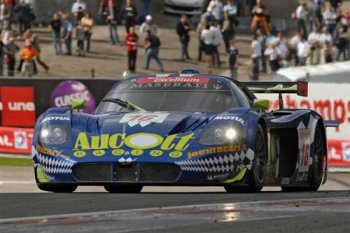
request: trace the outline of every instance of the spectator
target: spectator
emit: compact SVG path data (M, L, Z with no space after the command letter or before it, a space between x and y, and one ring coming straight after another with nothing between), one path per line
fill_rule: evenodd
M136 18L138 13L136 7L132 4L132 0L126 0L126 5L123 11L123 17L125 21L126 32L128 33L130 27L134 27L136 23Z
M215 19L219 25L222 25L223 19L223 13L224 7L221 1L222 0L211 0L208 6L207 11L212 13L212 14L215 18Z
M297 46L300 41L300 40L302 33L299 31L297 31L295 35L290 39L288 43L289 55L288 61L291 62L293 59L294 61L294 65L297 66L298 66L299 62L298 64L297 47Z
M17 2L16 0L3 0L5 7L5 12L6 16L4 20L4 28L8 28L6 29L11 30L11 25L13 20L15 4L16 6ZM23 1L25 0L20 0Z
M261 56L259 60L258 59L259 68L260 66L259 62L260 63L261 61L261 68L262 68L261 72L266 73L267 71L267 67L266 56L264 56L264 52L266 48L266 35L263 34L261 30L262 29L258 29L257 31L256 29L257 40L259 43L261 50ZM260 72L260 68L259 69Z
M227 13L228 17L232 24L233 25L237 26L239 23L238 19L237 18L238 13L238 9L237 5L234 0L228 0L225 6L224 7L224 14ZM224 16L225 18L225 15Z
M230 42L233 38L234 39L235 32L233 24L229 17L228 13L225 10L224 14L224 18L222 32L225 46L226 52L227 53L229 53L230 46Z
M27 46L22 49L21 54L21 58L23 61L22 69L21 72L23 76L26 76L31 77L34 73L34 61L37 56L39 56L39 52L33 47L31 43L28 43Z
M304 66L306 65L307 57L308 57L310 52L310 48L309 43L308 43L303 35L301 35L300 40L297 45L297 54L298 58L299 66Z
M0 30L4 29L3 28L4 19L5 15L5 7L6 7L3 1L4 0L0 0Z
M49 31L53 33L52 34L56 55L58 55L62 54L61 35L62 23L59 13L54 13L53 16L53 18L50 23L49 27Z
M335 39L335 45L337 49L337 53L336 58L337 61L343 60L344 61L349 59L349 53L347 53L347 51L349 48L349 41L347 33L347 27L345 26L340 25L337 29Z
M145 21L146 20L146 16L151 14L151 0L141 0L142 4L143 12L142 11L143 16L142 14L143 19L141 20Z
M87 9L87 4L82 0L76 0L76 1L72 6L72 12L74 16L74 25L77 25L77 22L81 20L81 19L84 15L84 13Z
M62 37L64 40L66 48L66 55L71 56L72 54L72 35L73 25L71 21L70 20L68 15L64 15L63 18L64 22L63 33Z
M101 24L105 24L107 18L109 14L109 5L114 1L112 0L98 0L98 23Z
M161 72L163 72L164 71L163 64L159 57L159 48L161 45L160 39L155 35L152 34L150 30L146 33L145 45L146 53L146 57L144 69L148 70L149 68L150 60L153 59L157 62L160 67Z
M202 37L202 33L206 28L208 23L207 22L206 18L203 18L199 24L198 24L196 32L197 32L198 36L199 43L198 44L198 58L197 56L198 61L202 61L202 54L205 53L205 44Z
M6 58L8 70L8 76L14 76L15 71L16 59L16 55L19 50L19 48L14 42L14 38L10 36L8 44L5 47L5 52L7 59Z
M288 62L287 61L289 54L288 46L287 44L287 40L283 37L281 32L278 32L277 34L277 38L276 49L278 54L278 58L279 68L288 66Z
M334 61L333 48L331 44L327 39L324 44L323 53L323 55L325 63L332 63Z
M44 68L46 73L48 72L49 68L49 66L43 61L42 61L40 56L41 50L39 42L39 39L37 35L30 29L29 29L25 32L24 36L25 38L29 38L33 47L38 53L37 57L36 55L36 60L40 66L41 65Z
M228 52L229 57L228 61L231 74L231 78L234 79L238 79L238 71L237 73L239 62L238 64L238 60L239 50L235 47L235 43L234 40L231 40L230 44L229 53Z
M330 3L328 3L327 2L325 11L323 12L323 16L324 22L326 26L328 29L329 33L333 34L334 30L336 26L337 13Z
M208 69L208 73L211 73L214 65L214 59L213 59L215 51L214 38L213 32L210 28L208 24L205 29L202 30L201 37L203 41L204 45L204 50L206 58L206 61Z
M256 29L256 28L258 25L263 28L265 34L269 35L271 34L270 29L270 27L268 23L269 12L265 5L263 4L262 0L257 0L257 4L255 6L252 11L253 18L252 19L251 26L251 30L253 33Z
M329 32L327 27L323 27L322 29L322 33L320 35L320 46L324 46L325 42L328 41L331 45L332 47L333 43L333 38L331 34Z
M82 25L82 21L77 21L76 34L77 44L77 48L78 56L85 56L84 47L84 43L86 34L83 26Z
M134 73L136 69L137 53L137 45L139 38L137 34L135 32L135 28L130 26L129 33L127 33L125 40L127 46L128 62L128 70L133 73Z
M295 15L297 22L297 30L303 33L304 36L307 36L306 22L308 14L307 9L307 2L305 1L301 1L299 6L296 10Z
M146 21L142 23L139 30L140 34L141 35L145 37L148 30L150 30L152 34L153 35L157 35L158 31L158 25L154 23L153 19L151 15L147 15L146 17Z
M209 26L212 22L217 22L217 21L215 17L212 13L212 9L210 9L208 8L206 12L201 16L201 22L205 20Z
M190 39L189 33L190 29L187 16L186 15L182 15L180 21L177 25L176 31L179 37L181 45L181 60L190 59L190 57L188 51L188 46Z
M255 34L253 37L253 39L251 45L252 53L251 57L257 62L253 62L251 63L257 65L257 69L259 73L259 61L260 61L263 54L262 53L262 49L261 45L258 40L258 36Z
M214 22L214 23L211 24L210 29L212 32L213 39L214 51L214 64L218 65L217 66L217 67L221 67L221 63L220 58L219 48L221 44L223 39L222 37L222 33L220 29L218 24Z
M90 52L91 43L91 39L93 30L92 31L94 24L94 18L93 20L92 15L90 12L86 12L84 16L84 17L81 18L81 26L83 27L85 35L86 45L86 52Z
M270 64L270 66L272 73L276 73L279 68L280 68L279 61L279 57L277 49L277 44L278 44L276 40L274 42L268 43L267 48L264 53L264 55L268 57Z
M321 36L319 28L315 28L314 31L309 34L308 41L310 48L310 55L311 63L312 65L321 63L320 62L321 54ZM316 62L315 60L316 58Z
M118 30L117 32L118 22L118 13L117 6L111 3L109 3L108 8L108 13L107 20L109 24L109 31L111 43L113 46L114 44L118 45L119 41Z
M251 62L248 73L250 78L250 80L256 81L259 80L259 67L258 60L254 58L253 59L252 57Z
M322 15L321 10L324 6L325 0L312 0L311 6L311 10L310 27L310 31L312 31L316 28L320 27L322 22Z
M3 3L1 7L3 9L1 9L2 29L9 30L10 30L11 26L12 9L13 8L7 5L8 4ZM19 23L21 23L20 18L19 19Z

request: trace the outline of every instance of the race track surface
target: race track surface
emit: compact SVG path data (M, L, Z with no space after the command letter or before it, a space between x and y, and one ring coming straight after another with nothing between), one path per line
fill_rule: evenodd
M67 232L188 232L194 233L215 232L285 232L306 232L350 232L350 205L349 174L331 174L329 183L318 192L283 193L277 188L267 188L262 193L244 194L226 194L221 187L207 187L203 188L187 187L148 187L140 194L110 194L98 187L87 187L79 188L77 193L69 194L58 194L39 192L29 178L30 171L18 171L11 176L13 180L1 176L0 185L0 233L21 232L27 233L38 232L62 233Z

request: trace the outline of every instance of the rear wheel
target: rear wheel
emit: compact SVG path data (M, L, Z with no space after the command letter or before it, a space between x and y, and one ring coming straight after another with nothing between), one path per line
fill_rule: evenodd
M325 139L320 125L317 125L314 138L313 147L311 151L313 152L312 159L312 164L309 168L308 176L309 186L310 187L281 187L283 191L287 192L304 191L317 191L321 184L323 177L324 165L324 161L326 157L325 144Z
M226 191L230 193L251 192L260 192L263 187L265 181L266 173L267 157L267 153L266 140L264 132L261 125L258 125L256 130L254 158L253 162L252 169L249 173L248 178L248 186L229 186L229 185L224 187Z
M77 188L77 185L71 184L60 184L42 183L38 183L37 186L40 190L49 192L62 193L70 193L74 192Z
M111 193L140 193L143 187L142 185L132 185L116 184L112 184L110 185L106 185L104 186L105 190Z

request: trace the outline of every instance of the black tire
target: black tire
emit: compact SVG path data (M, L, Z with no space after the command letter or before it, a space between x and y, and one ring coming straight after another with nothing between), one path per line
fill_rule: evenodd
M254 192L259 192L263 188L265 180L266 175L267 155L266 137L261 125L258 124L256 131L255 141L254 156L253 165L251 170L248 175L248 186L238 186L230 185L224 186L226 192L231 193Z
M105 190L109 192L110 193L140 193L143 187L142 185L134 185L116 184L112 184L110 185L106 185L104 186Z
M62 193L70 193L74 192L77 188L77 185L71 184L60 184L42 183L37 183L37 186L40 190L49 192Z
M317 191L321 184L323 177L324 164L324 160L326 157L325 144L325 140L323 132L321 127L319 124L316 126L314 138L313 148L311 148L313 162L311 166L309 168L308 179L309 187L287 187L281 186L282 190L286 192L307 191Z

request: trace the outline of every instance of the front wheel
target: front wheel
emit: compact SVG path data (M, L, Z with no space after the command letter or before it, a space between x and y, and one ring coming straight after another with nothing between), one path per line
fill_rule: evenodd
M226 191L230 193L251 192L260 192L263 187L265 180L266 174L267 156L267 152L266 137L261 125L258 124L256 131L255 141L255 145L254 158L252 168L248 176L248 186L241 186L237 187L228 185L224 187Z
M134 185L116 184L109 184L111 185L106 185L104 186L105 190L111 193L140 193L143 187L142 185Z

